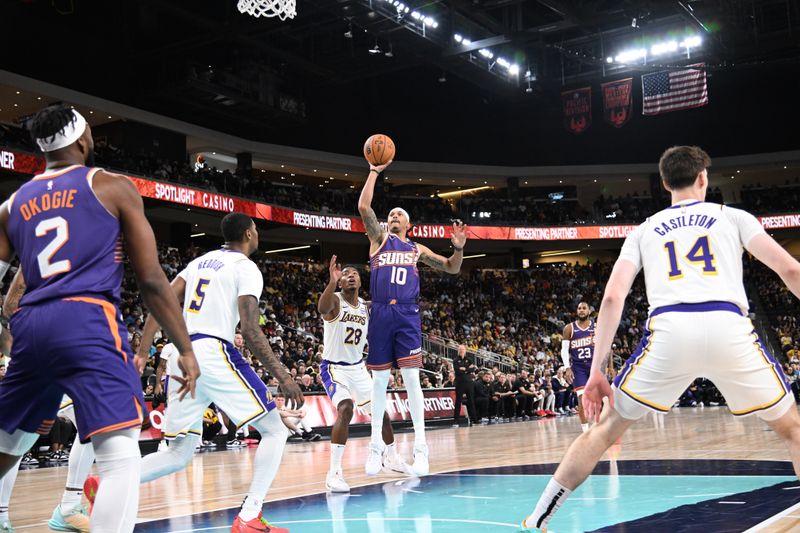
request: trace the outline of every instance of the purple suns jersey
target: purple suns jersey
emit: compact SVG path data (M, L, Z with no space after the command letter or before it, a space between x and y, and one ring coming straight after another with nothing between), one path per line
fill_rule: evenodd
M27 289L20 302L21 306L80 295L100 295L114 303L119 301L123 274L121 232L118 219L109 213L96 197L91 186L92 178L98 169L75 165L66 168L36 176L22 186L8 201L9 214L7 229L9 238L20 259Z
M595 324L593 320L590 320L589 325L586 329L581 329L576 320L572 324L572 339L571 337L569 348L572 365L591 367L592 359L594 351L594 336Z
M419 257L419 251L416 244L410 241L405 242L395 236L390 234L376 253L370 259L371 273L371 282L370 289L372 301L376 303L416 303L419 295L419 275L417 264Z

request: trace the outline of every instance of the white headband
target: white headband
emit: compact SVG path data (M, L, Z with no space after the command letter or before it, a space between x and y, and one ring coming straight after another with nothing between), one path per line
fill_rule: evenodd
M411 222L410 217L408 213L405 209L398 207L394 207L390 212L391 214L391 211L399 211L404 215L405 215L409 223Z
M84 117L78 111L73 109L72 112L76 120L69 122L63 129L58 132L51 138L37 138L36 141L40 149L44 152L50 152L64 148L74 143L82 136L86 129L87 123Z

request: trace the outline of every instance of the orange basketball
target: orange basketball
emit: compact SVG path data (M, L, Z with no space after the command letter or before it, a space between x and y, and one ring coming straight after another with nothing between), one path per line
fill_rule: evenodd
M382 165L394 159L395 155L395 145L391 138L383 134L374 134L367 139L363 149L365 157L370 164L377 166Z

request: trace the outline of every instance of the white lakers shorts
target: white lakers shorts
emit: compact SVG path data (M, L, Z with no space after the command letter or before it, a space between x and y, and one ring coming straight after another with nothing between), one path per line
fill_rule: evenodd
M64 395L61 402L57 416L60 418L66 418L70 420L74 426L76 424L75 414L73 402L67 395Z
M794 404L793 394L778 361L768 352L759 339L749 318L742 316L735 305L724 302L709 302L698 304L681 304L655 310L649 319L642 341L615 380L615 409L626 419L637 420L651 410L667 412L696 378L703 377L712 381L723 395L732 414L739 416L754 414L767 421L779 418Z
M371 413L372 380L363 362L350 365L323 360L320 366L320 370L325 389L334 406L337 407L344 400L352 400L355 406L359 407Z
M171 440L188 434L202 435L203 414L208 404L213 403L231 419L238 427L257 420L276 407L265 385L235 347L224 340L202 335L192 335L192 345L202 374L196 383L196 398L186 395L183 400L179 400L178 390L180 386L176 380L170 379L168 390L168 402L165 414L166 421L164 432L166 438ZM170 376L182 376L178 363L179 356L169 358L168 369Z

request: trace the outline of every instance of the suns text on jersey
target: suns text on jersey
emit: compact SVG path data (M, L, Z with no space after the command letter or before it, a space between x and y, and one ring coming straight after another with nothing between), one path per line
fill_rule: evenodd
M411 266L416 265L417 260L417 256L416 252L407 252L388 251L382 252L377 256L377 266Z

